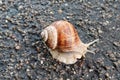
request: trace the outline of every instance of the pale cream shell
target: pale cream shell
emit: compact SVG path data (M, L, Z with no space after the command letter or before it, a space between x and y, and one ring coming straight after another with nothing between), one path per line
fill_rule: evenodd
M47 46L48 44L51 49L55 49L57 45L57 29L56 31L55 27L51 26L48 26L48 27L44 29L41 33L41 35L45 42L49 42L47 44Z

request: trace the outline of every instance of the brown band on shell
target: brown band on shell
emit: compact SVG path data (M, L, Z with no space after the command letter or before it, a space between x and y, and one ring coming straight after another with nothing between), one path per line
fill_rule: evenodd
M52 25L54 25L54 28L55 26L58 33L58 42L57 46L58 50L64 52L73 51L73 47L74 49L76 45L77 46L79 43L79 37L76 30L75 29L73 25L66 21L64 21L60 20L62 21L57 22L59 21L54 22Z

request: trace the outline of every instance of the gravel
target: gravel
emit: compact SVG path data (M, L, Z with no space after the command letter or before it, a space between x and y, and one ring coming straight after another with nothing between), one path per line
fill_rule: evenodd
M102 0L0 0L0 80L120 80L120 13L120 1L118 0L106 0L108 1ZM58 20L62 20L60 19L67 20L73 24L77 30L81 39L84 43L86 43L98 38L100 39L99 43L97 43L90 47L90 49L94 50L96 54L95 55L93 54L87 53L85 58L83 62L81 63L82 59L77 61L77 63L70 65L66 65L52 58L52 57L46 46L43 42L40 35L41 30L50 24L54 21Z

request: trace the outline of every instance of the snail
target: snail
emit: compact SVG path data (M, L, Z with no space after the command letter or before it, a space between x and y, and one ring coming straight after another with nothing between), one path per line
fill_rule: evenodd
M50 25L44 29L42 30L41 35L41 36L46 44L53 58L57 60L66 64L73 64L77 62L77 59L79 59L86 56L84 55L88 52L93 52L87 49L91 44L92 44L98 41L98 39L95 40L87 44L85 44L80 40L77 30L75 28L70 22L62 20L58 20L60 21L56 21L54 22Z

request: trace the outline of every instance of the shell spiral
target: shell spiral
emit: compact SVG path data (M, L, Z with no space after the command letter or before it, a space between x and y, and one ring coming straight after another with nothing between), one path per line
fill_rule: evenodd
M80 44L81 41L76 30L72 24L66 21L60 20L61 21L56 21L54 22L49 26L44 29L41 34L48 47L54 50L55 49L56 49L61 52L69 52L74 50L75 46L78 46L76 45Z

